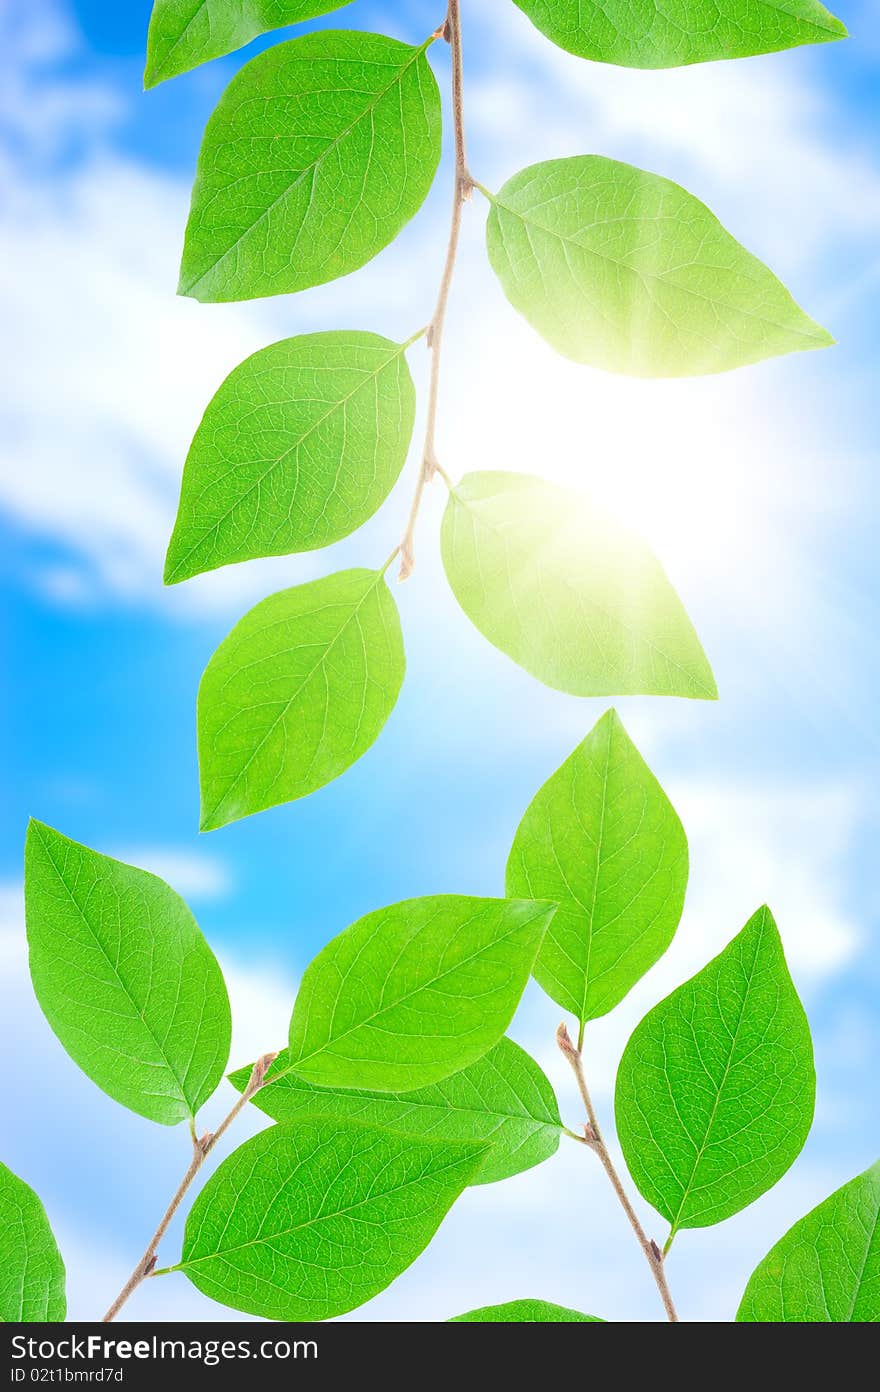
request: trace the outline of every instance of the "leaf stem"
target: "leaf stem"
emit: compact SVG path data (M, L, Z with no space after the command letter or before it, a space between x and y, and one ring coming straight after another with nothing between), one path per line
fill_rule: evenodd
M576 1048L563 1021L557 1031L557 1043L573 1070L589 1122L584 1128L584 1139L589 1148L596 1153L624 1211L648 1263L657 1286L669 1321L680 1322L666 1279L663 1254L656 1242L648 1238L628 1197L603 1139L585 1076L581 1044Z
M449 476L442 471L436 456L436 432L439 398L441 354L449 298L456 265L461 232L463 204L470 199L475 185L467 164L464 117L462 46L460 0L448 0L447 17L440 33L451 47L452 69L452 105L455 159L452 213L446 255L435 308L427 333L427 340L431 355L431 365L425 438L419 472L407 522L399 547L401 561L399 580L406 580L414 569L414 533L426 485L439 473L450 486Z
M183 1177L143 1255L103 1318L102 1322L112 1322L131 1295L145 1279L156 1274L157 1249L191 1184L208 1155L250 1100L265 1082L267 1070L276 1057L277 1053L269 1053L261 1057L254 1066L247 1086L229 1112L214 1132L197 1137L193 1121L190 1127L193 1139L193 1156Z

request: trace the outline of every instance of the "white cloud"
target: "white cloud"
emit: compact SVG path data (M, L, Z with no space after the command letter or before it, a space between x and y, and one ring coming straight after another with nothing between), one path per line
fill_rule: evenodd
M181 896L198 900L213 900L225 898L233 887L229 866L215 855L170 847L140 846L126 846L121 848L115 847L108 851L114 858L149 871L164 880Z

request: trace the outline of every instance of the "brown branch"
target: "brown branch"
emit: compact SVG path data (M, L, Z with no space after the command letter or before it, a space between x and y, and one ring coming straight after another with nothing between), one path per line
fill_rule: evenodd
M678 1317L666 1279L663 1254L655 1241L648 1238L625 1190L603 1139L584 1073L581 1045L575 1046L563 1022L557 1030L557 1044L572 1067L585 1108L588 1120L584 1130L584 1142L598 1157L642 1249L658 1288L669 1322L679 1322ZM580 1041L584 1036L581 1028Z
M441 353L449 298L455 270L460 239L463 204L470 199L475 185L468 168L464 124L462 48L460 0L448 0L447 18L439 34L450 44L452 63L452 104L455 158L452 215L444 267L434 311L427 333L427 341L431 356L431 365L425 437L420 468L408 519L399 547L401 561L399 579L406 580L414 569L414 533L426 485L439 473L449 483L448 477L439 465L436 454L436 430L439 400Z
M265 1081L267 1070L278 1054L270 1053L261 1057L254 1066L247 1086L230 1111L214 1132L197 1138L193 1127L193 1157L146 1250L125 1284L103 1317L102 1322L112 1322L127 1300L143 1281L153 1274L157 1261L157 1250L193 1180L210 1152Z

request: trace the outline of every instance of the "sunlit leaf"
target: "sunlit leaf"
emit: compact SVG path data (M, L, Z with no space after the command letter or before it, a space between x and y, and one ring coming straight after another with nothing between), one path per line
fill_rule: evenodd
M344 7L351 0L154 0L149 29L144 84L147 88L242 47L261 34L286 25L298 23Z
M649 1012L631 1036L618 1069L615 1106L618 1136L631 1174L642 1195L671 1223L673 1230L711 1225L733 1215L759 1197L782 1177L801 1151L812 1122L815 1094L813 1054L808 1022L788 972L779 933L768 909L763 908L713 961Z
M508 1302L500 1305L482 1307L452 1318L449 1322L605 1322L598 1318L548 1302L528 1299Z
M880 1322L880 1161L827 1198L791 1228L770 1251L751 1276L737 1315L738 1322Z
M451 492L442 525L441 546L446 575L460 606L486 638L530 673L553 688L579 696L649 694L714 699L717 693L712 672L691 622L659 562L643 541L587 505L577 494L532 476L498 472L469 473Z
M507 867L507 892L513 896L549 899L558 905L538 957L533 975L550 996L582 1022L603 1015L615 1006L668 947L681 917L688 875L688 845L679 818L614 711L609 711L534 798L517 830Z
M32 1189L6 1167L0 1163L0 1322L17 1323L63 1322L66 1314L65 1268L42 1203Z
M312 1321L333 1318L359 1306L388 1286L426 1247L452 1203L470 1181L485 1152L485 1146L425 1140L359 1124L309 1120L271 1127L243 1145L219 1167L196 1199L186 1225L181 1269L205 1295L246 1313L282 1321Z
M419 209L433 181L440 153L441 112L438 88L426 58L427 44L414 48L384 36L343 31L320 31L274 46L255 57L232 80L207 125L199 159L181 267L179 292L202 301L230 301L298 291L341 277L365 264L392 240Z
M568 358L610 371L641 377L676 377L718 373L782 354L828 346L834 339L802 311L771 271L743 248L702 203L672 181L601 156L579 156L531 166L512 177L492 200L487 232L490 260L509 300L550 344Z
M52 1029L77 1065L111 1097L144 1117L169 1125L191 1118L216 1089L228 1061L231 1029L230 1008L221 969L184 901L159 877L86 848L34 820L28 828L25 863L25 895L31 975L37 999Z
M366 332L328 332L284 340L254 354L232 372L211 401L190 448L184 473L179 511L166 561L165 582L171 584L231 562L312 550L329 545L360 527L378 508L392 488L405 461L413 427L415 392L401 345Z
M290 1066L305 1080L328 1086L402 1092L436 1083L474 1063L500 1040L509 1025L533 967L554 906L526 901L442 895L404 901L366 915L330 942L307 968L295 1003L290 1029Z
M846 36L846 27L816 0L513 0L546 36L565 50L584 58L635 68L666 68L722 59L734 59L838 39Z
M375 742L394 706L404 677L405 661L398 611L381 573L351 569L272 595L249 611L214 653L203 675L198 698L199 757L202 795L202 830L214 829L245 816L307 795L339 776Z

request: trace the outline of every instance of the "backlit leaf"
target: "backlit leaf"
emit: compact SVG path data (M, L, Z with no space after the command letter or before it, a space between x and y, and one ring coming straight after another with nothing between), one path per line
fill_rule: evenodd
M778 930L768 909L762 908L712 962L648 1013L629 1040L618 1070L615 1105L618 1135L631 1175L641 1193L677 1229L712 1225L740 1211L779 1181L801 1151L813 1119L815 1076L809 1026L786 965Z
M584 58L635 68L666 68L714 60L739 58L838 39L846 36L846 27L817 0L513 0L546 36L565 50Z
M432 183L440 155L441 115L439 92L426 57L427 44L414 48L384 36L343 31L320 31L274 46L255 57L233 78L208 123L200 153L181 267L179 292L208 302L238 300L298 291L332 280L358 269L392 241L420 207Z
M366 332L328 332L284 340L254 354L232 372L209 405L189 451L184 473L179 511L166 561L165 582L171 584L231 562L312 550L331 544L361 526L387 497L405 461L413 427L415 396L402 345Z
M770 1251L751 1276L736 1318L742 1322L880 1322L880 1161L827 1198L791 1228Z
M143 84L148 88L240 48L262 33L319 16L344 7L351 0L154 0L147 42L147 61Z
M485 1152L483 1144L457 1144L420 1139L354 1123L305 1120L269 1128L243 1145L219 1167L199 1195L187 1220L181 1268L203 1294L246 1313L282 1321L327 1320L356 1308L387 1287L426 1247L451 1205L471 1179Z
M579 156L535 165L515 174L492 200L487 232L490 261L509 300L558 352L580 363L638 377L676 377L718 373L790 352L828 346L834 339L799 308L790 294L768 268L744 249L699 200L670 180L603 157Z
M39 822L32 821L27 832L25 894L31 977L39 1004L57 1037L80 1068L111 1097L144 1117L169 1125L191 1118L216 1089L228 1061L231 1027L229 1002L220 968L185 902L160 878L86 848Z
M532 1057L506 1037L473 1064L438 1083L405 1094L324 1087L309 1083L291 1071L289 1050L282 1051L269 1071L267 1084L254 1096L253 1103L277 1122L291 1122L307 1116L317 1119L357 1121L382 1126L400 1133L447 1141L492 1141L485 1157L471 1182L479 1185L504 1179L544 1161L557 1151L562 1128L557 1102L551 1084ZM230 1075L230 1081L242 1092L251 1076L250 1066Z
M500 1305L482 1307L452 1318L449 1322L605 1322L598 1318L548 1302L528 1299L508 1302Z
M534 975L549 995L582 1022L603 1015L613 1008L668 947L681 917L688 874L688 846L680 820L614 711L609 711L534 798L517 830L507 867L507 892L513 896L549 899L558 905L537 960Z
M65 1268L42 1203L32 1189L6 1167L0 1163L0 1322L17 1323L63 1322L66 1314Z
M498 472L468 474L450 493L441 531L442 556L449 583L462 609L486 638L539 680L558 690L581 696L648 694L714 699L717 693L712 672L690 620L660 564L644 542L592 508L579 495L533 476Z
M434 1084L474 1063L501 1039L514 1014L553 911L553 905L524 901L443 895L404 901L366 915L330 942L306 969L294 1007L290 1030L290 1066L305 1080L329 1086L400 1092Z
M381 573L351 569L272 595L249 611L214 653L203 675L198 698L199 759L202 794L202 830L214 829L245 816L307 795L339 776L375 742L394 706L404 677L405 661L398 611Z

